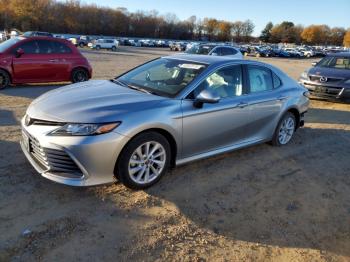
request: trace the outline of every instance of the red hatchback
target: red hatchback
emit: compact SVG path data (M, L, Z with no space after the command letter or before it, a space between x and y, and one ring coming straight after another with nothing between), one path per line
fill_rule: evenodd
M75 83L89 80L92 75L92 68L87 60L72 43L66 40L49 37L31 37L29 38L17 37L8 40L0 44L0 89L4 88L12 84L35 83L60 82L70 81Z

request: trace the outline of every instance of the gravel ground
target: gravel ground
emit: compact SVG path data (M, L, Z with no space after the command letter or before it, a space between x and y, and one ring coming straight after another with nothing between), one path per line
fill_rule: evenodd
M306 116L306 126L297 132L292 142L287 146L278 148L263 144L190 164L174 169L155 186L145 191L131 191L119 184L85 188L74 188L54 183L39 176L30 165L21 152L18 142L21 136L19 122L30 102L39 95L61 85L39 86L34 85L9 88L0 92L0 261L170 261L350 261L350 104L312 100L311 108ZM94 78L101 79L110 78L146 61L170 53L159 49L132 48L122 47L117 53L83 51L94 67ZM261 58L259 60L276 65L296 79L302 71L311 65L312 60Z

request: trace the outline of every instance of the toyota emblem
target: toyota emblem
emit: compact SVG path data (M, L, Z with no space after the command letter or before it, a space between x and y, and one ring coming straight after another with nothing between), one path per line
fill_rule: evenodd
M328 78L323 76L318 80L323 83L326 82L327 82L328 79L326 79Z

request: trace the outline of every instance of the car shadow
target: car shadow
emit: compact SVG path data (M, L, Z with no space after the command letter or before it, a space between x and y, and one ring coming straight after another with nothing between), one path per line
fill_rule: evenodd
M163 178L159 184L147 190L147 193L175 204L181 213L201 227L227 238L237 241L245 241L281 247L296 248L308 248L333 252L337 254L350 256L350 195L348 194L350 186L350 166L349 161L350 149L350 130L342 130L311 128L299 129L290 145L276 148L266 144L240 150L179 167Z
M59 83L61 84L45 84L25 85L20 85L12 86L0 91L0 95L14 96L33 99L47 92L63 86L67 84Z
M13 111L11 111L4 109L0 108L0 126L15 126L19 125L19 123L15 116Z

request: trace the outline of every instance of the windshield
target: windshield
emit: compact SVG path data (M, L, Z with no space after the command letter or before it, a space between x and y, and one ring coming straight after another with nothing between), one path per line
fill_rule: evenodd
M193 46L187 50L186 49L186 53L191 54L197 54L208 55L210 51L215 47L213 46L205 46L199 45L195 45Z
M12 46L21 40L21 38L15 37L17 38L12 38L1 43L0 44L0 53L4 52L5 51Z
M340 69L350 69L350 57L333 57L329 56L331 57L326 57L321 60L317 65L317 66L322 67Z
M131 88L140 89L162 96L170 97L174 97L198 76L208 65L198 63L174 59L161 58L145 64L121 76L117 80Z

